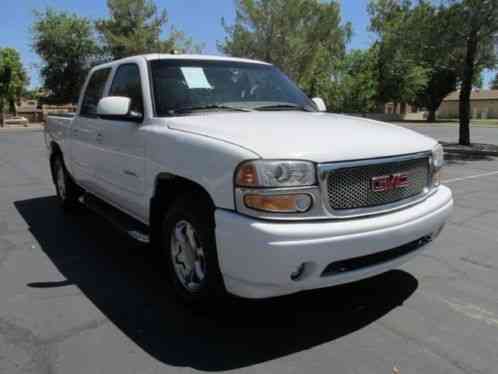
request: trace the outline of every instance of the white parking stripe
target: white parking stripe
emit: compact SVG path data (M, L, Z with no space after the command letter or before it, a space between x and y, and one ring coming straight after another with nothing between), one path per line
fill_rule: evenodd
M455 311L464 315L469 318L477 320L485 323L491 326L498 327L498 316L495 314L480 307L476 305L466 303L464 304L458 302L454 302L441 297L437 297Z
M466 177L457 178L441 181L444 183L450 183L467 180L480 178L489 176L498 175L498 171L494 171L496 172L491 172L482 174L474 175Z

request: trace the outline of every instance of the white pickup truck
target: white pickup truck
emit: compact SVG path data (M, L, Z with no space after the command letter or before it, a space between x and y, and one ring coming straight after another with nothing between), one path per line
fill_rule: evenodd
M403 128L381 122L327 113L322 99L310 100L298 87L274 66L260 61L206 56L152 54L132 57L95 67L84 84L76 115L72 118L50 115L45 132L53 178L62 206L68 209L82 203L104 215L138 241L151 242L163 255L164 269L176 293L188 302L197 303L228 293L248 298L265 298L356 281L396 268L417 254L439 235L454 205L451 191L439 183L444 151L435 140Z

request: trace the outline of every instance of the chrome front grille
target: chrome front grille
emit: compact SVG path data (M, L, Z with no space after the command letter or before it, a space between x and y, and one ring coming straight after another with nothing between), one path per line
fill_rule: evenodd
M399 203L423 194L428 191L430 179L429 160L427 156L410 159L403 158L395 161L391 160L383 162L375 160L370 164L363 162L358 167L353 163L328 170L326 177L326 189L328 204L333 211L339 211L380 207L385 205ZM408 186L377 192L372 188L372 178L384 176L391 176L397 174L405 174L408 178Z

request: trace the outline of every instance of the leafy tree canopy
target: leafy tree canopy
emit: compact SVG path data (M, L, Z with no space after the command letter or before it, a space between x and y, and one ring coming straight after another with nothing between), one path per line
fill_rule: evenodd
M415 7L410 0L370 0L368 8L371 18L370 30L378 34L378 40L373 47L377 49L377 67L379 76L377 92L377 100L380 106L389 101L408 103L413 103L425 96L424 91L433 79L432 75L438 65L440 70L445 70L446 61L436 61L438 56L442 54L438 50L436 54L432 49L437 49L439 44L433 45L437 41L436 34L437 20L436 11L431 4L422 0Z
M92 22L86 18L70 13L49 8L43 11L36 11L34 23L32 27L33 48L42 60L41 75L45 85L54 100L61 103L75 102L85 78L87 72L99 57L99 51L95 39Z
M16 109L15 104L19 99L22 94L24 88L28 82L28 78L26 72L23 67L19 53L14 48L0 48L0 112L3 112L6 103L10 112L16 113Z
M219 44L219 49L227 55L259 59L275 64L298 83L310 96L328 96L333 74L346 52L346 45L351 35L351 25L342 23L340 13L340 6L339 1L297 0L237 0L236 5L236 19L234 25L228 25L223 21L227 35L224 41Z
M167 11L158 9L152 0L108 0L107 3L110 14L109 18L98 20L95 24L106 53L110 58L117 59L138 54L168 52L177 49L188 51L199 51L201 47L193 44L192 40L179 31L172 27L168 36L163 38L163 31L168 22Z
M371 15L371 30L379 35L379 46L380 50L379 69L380 76L378 93L380 102L388 99L393 101L402 100L428 109L430 121L435 119L435 113L444 98L457 88L459 82L464 79L465 73L466 38L462 33L462 17L461 13L464 2L452 1L444 1L437 4L428 0L370 0L369 11ZM471 82L478 83L481 71L494 62L487 43L476 65ZM413 72L420 79L404 82L403 76L409 77Z
M343 60L338 65L334 74L332 86L329 92L328 100L332 111L350 113L362 113L374 111L376 106L375 102L378 76L375 68L376 54L376 49L370 49L368 50L354 50L347 54Z

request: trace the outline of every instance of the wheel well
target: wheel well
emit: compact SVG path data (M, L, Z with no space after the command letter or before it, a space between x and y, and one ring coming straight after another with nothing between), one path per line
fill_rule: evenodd
M156 179L154 193L150 203L150 224L152 240L155 241L160 235L162 220L164 214L171 206L174 201L181 195L191 193L206 202L213 210L215 205L209 193L199 184L188 179L170 174L165 173L159 175Z

